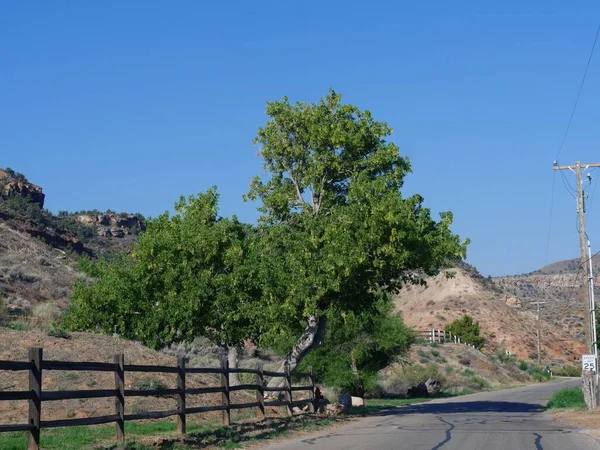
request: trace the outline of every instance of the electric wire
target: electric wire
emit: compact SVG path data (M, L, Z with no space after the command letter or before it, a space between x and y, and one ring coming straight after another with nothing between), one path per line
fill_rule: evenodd
M591 50L588 59L584 73L579 87L575 102L572 109L569 120L558 151L557 155L555 159L557 160L561 153L573 120L573 119L580 97L587 75L594 52L600 31L600 24L597 29Z

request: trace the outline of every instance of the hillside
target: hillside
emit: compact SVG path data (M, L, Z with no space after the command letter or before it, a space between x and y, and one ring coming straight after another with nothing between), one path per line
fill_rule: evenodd
M536 330L536 317L529 311L525 310L518 301L507 301L501 290L486 280L477 279L462 268L451 270L454 274L452 278L447 278L443 273L428 279L426 286L407 286L395 299L396 309L402 312L406 324L420 330L439 329L468 313L481 324L481 334L487 339L487 351L503 350L515 354L520 358L527 359L536 354L537 349ZM565 329L541 320L543 334L542 349L547 358L571 362L579 358L583 350L582 344L572 337Z
M543 302L541 306L541 316L549 322L566 330L575 338L582 341L583 317L582 305L584 292L581 286L586 281L578 259L573 259L554 263L528 274L492 278L493 285L505 292L505 297L512 297L514 301L519 302L524 310L535 311L537 301ZM596 298L600 298L600 259L597 255L593 260L595 279L595 292Z
M61 308L67 304L72 286L79 275L76 268L77 259L82 256L94 258L116 251L128 251L135 241L137 234L145 229L145 222L140 215L122 213L91 211L74 213L62 212L57 215L43 209L45 198L42 188L28 181L25 176L9 169L0 170L0 297L9 313L16 315L28 314L39 303L51 302Z
M28 347L42 347L44 352L44 360L112 362L114 354L124 353L126 364L165 365L176 366L176 357L151 350L138 343L104 335L87 333L73 333L70 339L52 337L43 332L28 332L8 330L0 327L0 360L27 360ZM59 390L114 389L114 374L106 372L73 372L48 370L43 373L43 385L45 390ZM42 420L55 420L71 418L80 418L112 414L114 410L114 399L109 398L45 402L42 409ZM176 376L172 374L148 373L126 373L125 384L127 389L150 389L152 385L172 388L176 388ZM136 397L127 399L126 413L131 413L158 410L168 410L176 407L176 399L169 397ZM2 401L0 405L0 423L22 423L27 417L28 401ZM6 372L0 371L0 391L28 390L28 372ZM218 375L194 375L186 379L188 388L215 386L220 384ZM189 407L221 404L220 394L205 394L191 397L187 401ZM203 422L217 422L217 412L191 416L188 420ZM254 398L244 392L232 393L238 402L250 401ZM190 367L196 366L191 360Z

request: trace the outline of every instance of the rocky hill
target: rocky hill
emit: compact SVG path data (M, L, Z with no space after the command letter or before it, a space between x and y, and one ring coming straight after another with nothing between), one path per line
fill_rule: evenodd
M88 211L74 213L60 212L57 216L43 209L45 197L42 188L28 181L25 176L10 169L0 170L0 299L10 314L19 315L30 312L39 303L50 302L62 309L67 304L74 281L79 276L76 261L81 256L95 258L116 251L128 251L135 241L137 234L145 229L145 222L141 215L108 212Z
M574 259L551 264L532 273L520 275L497 277L491 280L495 287L503 291L506 301L518 303L523 310L532 312L536 311L538 301L540 301L541 316L547 321L566 330L573 336L580 340L582 339L583 319L583 309L582 305L584 292L582 284L586 282L585 272L580 269L580 263L578 259ZM600 299L600 257L593 257L595 278L595 292L596 298Z
M518 298L512 298L495 282L476 275L469 265L449 271L450 277L443 273L428 279L426 286L407 286L395 299L396 309L401 311L407 324L419 330L442 329L448 324L466 314L471 316L481 324L481 333L486 340L486 351L507 351L523 359L534 357L537 353L537 340L536 336L537 324L535 315L524 307ZM584 346L564 327L542 320L542 349L545 360L572 362L580 358Z

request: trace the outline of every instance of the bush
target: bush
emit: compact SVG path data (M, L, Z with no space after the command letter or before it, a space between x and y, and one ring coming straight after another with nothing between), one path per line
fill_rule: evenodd
M55 324L59 322L60 318L60 311L57 306L51 303L40 303L33 308L32 314L34 318L36 318L38 323L41 328L47 330L52 328Z
M448 365L446 366L445 366L444 370L446 374L450 375L454 370L452 366Z
M440 352L435 350L432 350L431 353L432 356L437 358L438 357L440 356Z
M547 406L548 409L582 409L586 408L582 387L565 389L555 392L549 400Z
M421 349L420 348L417 352L417 355L423 358L427 358L427 354Z
M14 322L10 322L6 327L15 331L29 331L33 328L28 324L24 322L16 321L12 321Z
M134 385L134 389L141 390L164 390L168 387L161 381L155 378L151 377L147 377L142 379L137 380Z
M566 366L559 367L555 367L552 371L554 376L575 377L579 377L581 374L580 369L578 366L572 365L564 365Z
M65 339L69 339L71 338L71 334L66 330L52 325L47 334L52 337Z
M475 385L479 391L489 387L489 385L488 381L476 375L474 375L469 378L469 381Z
M530 367L529 372L533 380L537 382L544 382L549 380L550 378L550 374L546 371L541 370L540 368L534 367Z
M470 377L475 375L475 372L470 369L465 369L462 373L462 375L466 377Z
M478 349L483 348L485 340L480 335L480 328L479 323L474 321L472 317L468 315L464 315L461 319L457 319L445 327L445 333L451 333L460 338L463 343L472 344Z
M520 360L519 362L519 366L518 366L521 371L527 371L529 367L526 361Z

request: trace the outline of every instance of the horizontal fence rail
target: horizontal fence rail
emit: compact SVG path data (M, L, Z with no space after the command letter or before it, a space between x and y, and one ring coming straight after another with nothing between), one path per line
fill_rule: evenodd
M186 360L179 356L176 366L124 364L124 354L116 354L112 363L98 362L80 362L44 360L42 348L30 348L28 362L0 360L0 370L29 371L29 391L0 391L0 401L28 400L29 404L28 424L0 424L0 432L28 432L28 450L39 450L41 429L49 428L116 423L116 440L120 445L125 441L124 421L158 419L177 416L177 426L179 434L186 434L186 415L221 411L223 425L228 426L231 421L230 410L255 409L257 418L262 421L265 416L265 407L284 407L286 416L293 416L293 407L309 405L309 412L314 412L314 390L315 386L312 368L306 373L296 373L292 375L287 364L284 372L265 371L260 362L256 369L242 368L229 368L227 360L223 359L219 368L186 368ZM49 401L111 397L115 399L114 414L96 417L45 421L41 420L42 403ZM115 389L76 390L64 391L42 391L42 374L44 370L59 371L79 371L114 372ZM125 376L126 372L168 373L177 375L177 388L144 390L125 389ZM125 414L125 405L127 397L175 397L177 401L177 408L172 410L143 412L134 414ZM186 389L186 376L188 374L211 374L218 375L220 379L220 386ZM221 393L221 404L187 408L185 403L188 396ZM230 392L256 391L256 401L235 404L230 401ZM228 377L232 374L254 374L254 382L232 386ZM284 378L284 386L268 388L265 384L265 376ZM265 401L265 392L279 392L284 394L284 400ZM308 391L308 399L293 401L292 392ZM292 377L309 379L309 384L302 386L292 386Z
M476 347L472 343L466 342L461 341L461 338L449 332L442 330L431 329L431 330L416 330L417 339L421 342L438 343L452 343L463 344L474 348Z

